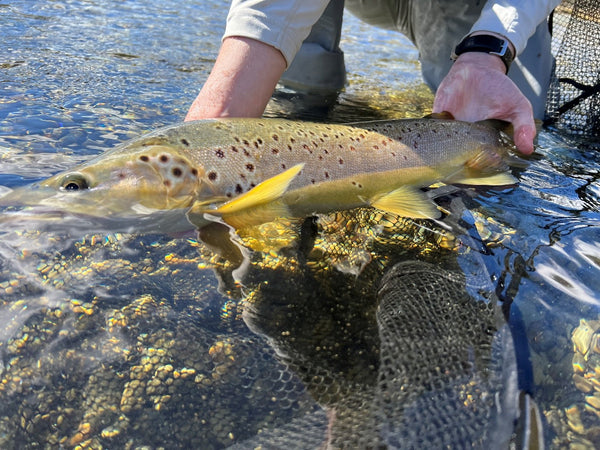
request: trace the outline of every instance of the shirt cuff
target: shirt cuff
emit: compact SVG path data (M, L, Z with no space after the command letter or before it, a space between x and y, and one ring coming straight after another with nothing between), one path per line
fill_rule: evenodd
M242 37L251 38L272 46L281 51L286 61L287 67L291 64L303 41L309 34L313 25L319 18L327 5L327 0L314 1L298 0L291 1L271 0L234 0L228 14L226 27L223 39L227 37Z
M537 26L541 23L549 16L551 12L560 2L560 0L498 0L496 1L488 1L484 7L479 18L471 29L470 33L477 31L489 31L497 33L509 39L515 48L517 56L524 50L528 40L535 32Z

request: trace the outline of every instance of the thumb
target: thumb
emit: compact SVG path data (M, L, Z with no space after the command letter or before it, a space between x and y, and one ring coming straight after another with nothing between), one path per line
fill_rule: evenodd
M513 120L514 135L513 139L516 146L518 150L522 153L527 155L533 153L534 149L533 142L535 138L537 131L535 125L535 123L530 120L523 121Z

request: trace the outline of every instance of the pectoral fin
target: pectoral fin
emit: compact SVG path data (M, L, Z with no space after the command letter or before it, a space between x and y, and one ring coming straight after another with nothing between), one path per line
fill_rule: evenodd
M404 217L415 218L439 218L441 214L434 203L423 193L411 187L404 186L370 200L370 205L381 210L393 213Z
M282 173L275 176L262 182L249 191L224 204L215 210L210 212L214 214L225 215L235 214L241 211L257 207L276 200L283 195L296 175L303 169L304 163L296 165Z

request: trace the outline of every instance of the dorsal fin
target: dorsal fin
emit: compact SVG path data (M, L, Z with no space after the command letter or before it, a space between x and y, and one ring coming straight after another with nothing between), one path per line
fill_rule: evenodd
M449 112L447 111L441 111L443 112L436 113L432 113L424 116L424 118L436 119L445 120L455 120L454 116Z

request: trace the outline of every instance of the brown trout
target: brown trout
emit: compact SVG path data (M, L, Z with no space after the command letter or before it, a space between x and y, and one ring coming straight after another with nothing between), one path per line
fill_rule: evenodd
M486 124L427 118L366 122L349 125L321 124L275 119L224 119L189 122L167 127L120 145L86 163L28 187L16 189L0 199L2 205L41 205L73 213L97 216L125 216L186 207L197 226L216 216L235 227L266 222L278 217L299 217L368 205L386 211L413 218L434 218L440 216L436 205L421 189L436 183L482 185L509 185L516 181L507 171L507 148L498 130Z

